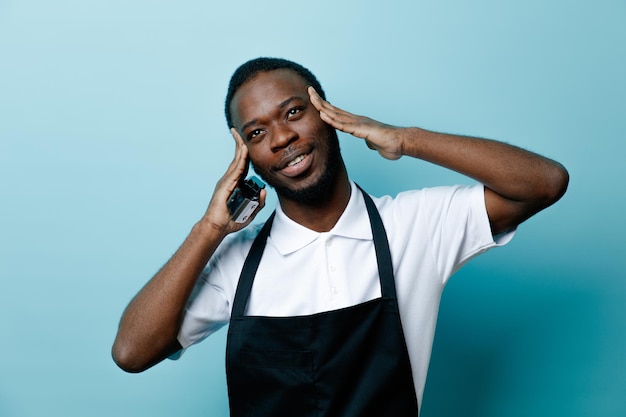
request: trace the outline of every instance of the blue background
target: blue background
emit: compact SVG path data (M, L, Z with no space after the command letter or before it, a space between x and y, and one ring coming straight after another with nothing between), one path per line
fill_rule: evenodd
M562 161L572 174L569 191L560 202L525 223L511 244L472 261L452 279L444 294L423 407L423 416L626 416L626 322L624 157L626 133L626 3L622 1L399 1L371 2L321 0L307 3L288 1L77 1L0 0L0 416L227 416L227 401L223 363L225 331L189 350L179 362L168 361L140 375L124 374L109 358L119 316L129 300L175 250L207 206L215 183L230 162L234 147L223 119L223 100L230 74L241 62L259 55L287 57L310 67L324 85L330 101L346 109L390 123L499 139ZM375 195L392 194L408 188L473 181L418 160L385 161L358 141L342 134L341 143L351 176Z

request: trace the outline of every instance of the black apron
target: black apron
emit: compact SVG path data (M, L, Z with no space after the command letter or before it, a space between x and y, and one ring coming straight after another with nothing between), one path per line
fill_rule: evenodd
M306 316L277 317L243 316L274 216L270 217L255 240L245 261L234 299L227 339L226 368L231 417L417 417L418 406L409 359L400 320L390 253L386 233L378 212L372 199L362 190L372 229L380 279L382 297L351 307Z

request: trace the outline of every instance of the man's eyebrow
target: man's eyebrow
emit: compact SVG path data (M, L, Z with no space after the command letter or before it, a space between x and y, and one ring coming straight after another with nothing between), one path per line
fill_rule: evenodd
M278 107L281 110L287 106L293 101L298 99L302 99L301 97L297 96L293 96L289 98L280 103ZM254 119L246 123L241 127L241 131L243 132L244 131L249 127L257 123L259 119Z
M295 100L301 98L297 96L293 96L284 101L279 104L279 108L282 109L288 105L290 103Z
M244 124L241 128L241 132L243 132L249 127L257 123L258 121L258 119L254 119Z

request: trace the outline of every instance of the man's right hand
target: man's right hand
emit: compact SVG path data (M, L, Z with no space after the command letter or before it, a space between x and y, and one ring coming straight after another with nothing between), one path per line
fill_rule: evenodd
M248 150L237 130L231 127L231 133L235 141L236 145L234 158L223 177L218 182L211 200L206 212L201 221L202 223L206 224L225 235L242 229L247 226L264 206L267 192L264 189L260 192L259 205L245 223L238 223L232 220L227 207L227 201L234 190L247 175L249 162L248 157Z

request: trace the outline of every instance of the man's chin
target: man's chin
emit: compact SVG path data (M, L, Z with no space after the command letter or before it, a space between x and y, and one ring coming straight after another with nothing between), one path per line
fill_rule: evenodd
M323 174L316 179L306 178L299 182L296 181L293 185L289 185L277 182L270 178L265 178L261 175L265 182L273 188L274 188L280 199L284 198L301 204L310 205L317 205L327 201L329 197L332 193L334 181L334 173L328 170L324 170Z

